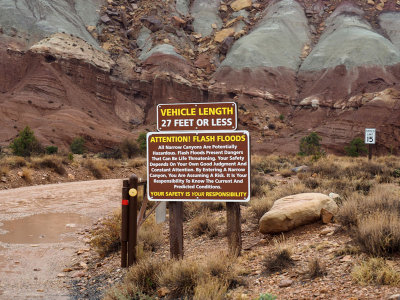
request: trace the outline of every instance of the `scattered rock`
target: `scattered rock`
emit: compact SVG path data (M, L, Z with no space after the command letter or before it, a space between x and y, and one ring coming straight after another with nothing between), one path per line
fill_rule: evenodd
M60 274L57 274L58 279L59 278L66 277L66 275L62 273L58 273Z
M64 267L63 272L70 272L74 270L71 268L65 268Z
M74 175L69 173L68 175L68 179L73 180L75 179L75 176Z
M327 224L332 222L334 215L330 212L324 208L322 208L321 211L321 219L324 224Z
M280 288L287 287L291 286L293 284L293 280L287 279L283 279L285 280L280 281L278 285Z
M154 16L149 16L141 18L141 22L149 29L153 32L155 32L161 30L163 27L163 25L161 21L158 17Z
M107 24L111 22L111 20L107 14L106 14L102 16L101 15L100 19L103 23Z
M309 169L309 167L305 165L301 165L303 166L296 167L291 169L291 171L296 173L303 172L307 172Z
M73 223L68 224L64 225L68 228L76 228L77 225Z
M391 296L387 299L392 300L400 300L400 294L395 294Z
M237 0L230 4L231 8L235 11L239 11L243 9L248 8L252 6L252 0Z
M227 28L217 32L215 35L215 36L214 40L219 43L222 43L227 37L231 36L235 33L235 29L233 28Z
M169 294L170 294L170 290L169 289L165 287L161 287L161 288L157 290L157 293L158 297L162 298L163 297L164 297Z
M303 193L285 197L275 201L270 211L267 212L260 220L260 232L264 234L271 233L278 233L288 231L302 225L308 224L316 221L321 218L321 209L323 208L330 212L335 213L337 212L338 208L337 204L328 196L320 193Z
M18 171L17 174L19 177L23 177L23 172L22 171Z
M73 278L79 278L87 276L85 275L87 274L83 271L78 271L74 273L70 276Z
M0 180L2 181L0 182L6 183L7 182L7 178L4 176L2 176Z
M344 256L343 259L342 257L340 261L343 262L351 262L352 261L352 257L349 255Z
M172 22L175 26L180 27L181 27L186 24L186 21L181 18L177 16L173 16L171 19Z
M225 38L219 48L221 54L226 55L228 52L234 41L234 37L228 36L230 37Z
M335 232L335 228L328 227L323 229L322 229L320 233L322 235L331 235Z

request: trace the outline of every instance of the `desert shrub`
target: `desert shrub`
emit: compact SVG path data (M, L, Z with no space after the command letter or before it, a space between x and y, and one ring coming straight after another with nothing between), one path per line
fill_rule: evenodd
M39 142L35 136L33 131L31 130L29 126L26 126L23 130L19 132L18 137L13 140L10 145L10 147L14 155L26 157L26 156L30 156L32 154L37 154L42 152L42 150L41 146Z
M216 277L221 280L227 284L228 288L232 288L237 285L242 283L239 277L239 271L236 266L235 262L235 258L226 254L222 252L216 252L211 255L205 260L205 264L203 268L208 276Z
M119 250L120 248L120 243L121 221L121 211L118 211L109 216L104 220L98 228L91 232L91 239L90 244L102 258L109 254Z
M37 159L32 159L32 167L37 168L48 168L61 175L65 175L66 171L64 167L60 158L53 156L43 156L45 157L35 158Z
M95 178L99 179L103 178L105 172L109 171L108 170L107 164L102 160L96 160L90 159L86 161L84 165L92 174Z
M265 294L259 294L261 295L257 298L255 299L258 300L276 300L277 298L276 296L268 293L263 293Z
M135 265L129 268L128 272L127 272L125 281L128 282L133 283L139 288L141 292L151 295L159 285L159 277L168 263L162 261L153 257L148 258L140 261Z
M317 259L311 259L308 264L308 268L307 272L309 277L311 278L315 278L319 277L324 276L327 274L325 265L324 265Z
M162 245L163 241L162 229L161 225L156 224L155 222L155 218L151 217L146 220L142 225L139 230L138 235L138 241L143 244L143 249L146 250L151 251L155 251Z
M261 175L257 173L253 169L251 173L251 178L250 195L253 197L260 197L264 195L267 191L275 187L277 185L273 183L272 183L263 175Z
M368 151L366 146L361 138L357 137L358 138L355 138L351 141L349 146L345 146L345 151L346 155L353 157L358 157L358 156L366 154Z
M202 211L202 203L198 202L185 202L183 207L184 213L184 217L183 215L184 221L186 221L190 220L199 215Z
M141 133L138 138L137 141L137 142L139 146L140 151L142 155L145 155L147 150L147 140L146 133Z
M225 297L228 287L227 283L224 280L210 276L199 280L198 284L195 286L193 300L202 300L206 299L221 300L225 299Z
M190 223L190 229L195 237L200 236L205 234L211 238L217 236L218 234L217 224L217 220L214 218L208 209L203 209L201 213L192 219Z
M82 137L75 137L72 141L70 145L70 149L73 154L82 154L86 151L85 144L86 142L84 138Z
M52 154L56 154L58 151L58 147L56 146L48 146L46 147L45 148L45 153L50 155Z
M121 151L123 155L129 159L139 155L141 150L139 148L138 144L134 141L131 139L126 138L126 139L123 140L120 146Z
M280 172L280 173L282 177L286 178L291 176L295 174L294 173L291 169L285 169Z
M393 269L384 259L380 258L371 258L359 265L354 267L351 274L354 281L363 285L369 285L373 284L378 285L391 285L395 286L399 284L400 280L400 274Z
M103 152L99 154L99 157L105 159L121 159L122 157L122 152L120 148L114 148Z
M68 153L67 157L70 162L72 162L74 159L73 153Z
M31 183L32 181L32 170L31 170L28 168L23 168L22 171L22 176L21 176L27 183Z
M392 176L396 178L400 178L400 168L398 168L394 170L393 169Z
M299 155L303 156L307 156L311 155L316 158L318 158L324 155L324 151L323 150L320 143L323 139L315 132L311 132L308 136L304 137L300 140L299 151Z

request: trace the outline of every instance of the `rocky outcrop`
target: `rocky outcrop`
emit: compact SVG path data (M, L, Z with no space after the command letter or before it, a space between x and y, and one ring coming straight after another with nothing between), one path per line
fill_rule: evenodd
M240 91L267 97L271 95L281 94L293 99L296 95L296 73L301 62L300 56L305 45L310 43L310 35L306 17L303 9L297 1L291 0L273 1L264 12L265 16L249 34L236 41L217 70L215 76L216 86L229 91Z
M203 36L209 36L213 31L212 24L216 24L216 28L221 28L222 23L221 19L218 13L219 7L221 0L195 0L192 5L191 10L191 14L194 20L193 23L194 31L201 34Z
M260 220L259 224L260 228L260 232L264 234L285 232L293 229L299 226L315 222L321 218L321 210L323 209L333 214L337 213L338 207L334 200L326 195L318 193L303 193L282 198L275 201L272 207Z
M28 47L48 36L58 32L62 32L75 35L85 40L94 46L98 46L97 42L87 30L87 26L95 26L99 18L98 10L105 1L101 0L79 0L75 1L55 0L50 1L34 0L2 0L0 6L0 25L5 35L12 37L19 40Z
M329 106L342 99L347 99L359 93L377 91L400 84L400 50L393 45L390 40L375 32L362 16L363 12L350 4L346 3L339 7L335 11L326 21L326 29L317 44L301 65L298 76L301 89L299 96L299 105L309 105L308 101L304 104L304 99L314 98L324 105Z
M393 44L399 49L400 49L400 13L398 12L388 12L381 14L379 17L379 23L381 27L387 35Z

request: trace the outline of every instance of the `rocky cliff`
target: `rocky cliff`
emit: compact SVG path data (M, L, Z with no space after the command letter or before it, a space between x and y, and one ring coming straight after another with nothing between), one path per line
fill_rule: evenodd
M66 147L75 135L83 135L90 143L91 150L99 150L113 146L126 136L134 136L143 131L155 129L155 105L159 103L219 101L238 101L240 127L252 130L253 150L263 152L297 152L300 138L312 131L318 132L323 138L322 143L329 151L342 152L345 145L355 136L363 136L364 127L374 127L378 129L377 151L397 153L400 143L400 2L386 0L366 1L281 0L267 1L245 0L222 1L218 0L167 0L163 1L135 0L41 0L27 1L5 0L0 3L0 132L0 144L7 145L25 125L31 125L44 144L55 144Z

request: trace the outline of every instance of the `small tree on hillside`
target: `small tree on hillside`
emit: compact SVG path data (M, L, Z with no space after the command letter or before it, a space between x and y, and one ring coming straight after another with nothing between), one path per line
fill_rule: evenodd
M138 138L137 141L139 145L140 150L142 155L145 155L146 153L147 148L147 144L146 133L141 133Z
M318 158L326 153L323 151L325 150L321 149L321 145L320 143L322 139L316 132L311 132L308 136L304 137L300 140L299 151L299 155L305 156L308 155L312 155L317 158Z
M40 153L41 151L41 146L34 134L34 132L29 128L31 127L27 126L21 131L20 130L18 137L13 140L10 145L10 149L11 148L14 155L21 156L25 156L23 157L29 156L34 153Z
M345 151L348 156L357 157L364 154L367 154L368 152L367 148L362 139L358 137L359 138L355 138L351 141L349 146L345 146Z
M85 144L86 142L84 138L82 137L75 137L71 143L70 148L72 153L77 154L82 154L84 153L86 149L85 148Z

